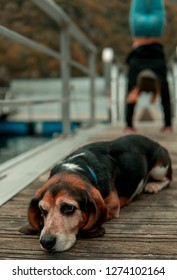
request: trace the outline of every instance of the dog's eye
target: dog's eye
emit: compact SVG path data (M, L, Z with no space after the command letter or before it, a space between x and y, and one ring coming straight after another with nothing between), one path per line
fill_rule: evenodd
M43 209L42 206L39 206L39 208L41 212L41 214L45 217L46 217L48 213L46 209L45 211L44 207Z
M76 207L74 205L68 204L66 204L66 203L62 205L60 210L62 214L66 215L70 215L75 211Z

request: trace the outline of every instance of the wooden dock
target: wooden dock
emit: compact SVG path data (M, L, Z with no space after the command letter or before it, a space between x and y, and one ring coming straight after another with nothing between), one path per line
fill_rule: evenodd
M26 214L29 202L37 188L43 184L48 176L48 172L43 173L39 178L1 207L0 216L0 259L94 259L177 259L177 145L176 141L177 137L177 132L168 135L164 135L159 132L160 126L153 123L147 124L146 123L139 126L139 132L146 135L159 142L169 150L173 163L173 182L170 188L168 188L157 194L152 195L142 194L128 206L122 209L120 214L120 218L105 223L106 234L102 237L93 239L82 239L77 241L73 248L65 252L59 253L46 253L40 248L38 236L26 236L19 233L18 229L26 223ZM92 141L112 139L117 137L123 135L122 127L118 125L106 127L100 132L90 137L89 142ZM23 177L23 169L21 172Z

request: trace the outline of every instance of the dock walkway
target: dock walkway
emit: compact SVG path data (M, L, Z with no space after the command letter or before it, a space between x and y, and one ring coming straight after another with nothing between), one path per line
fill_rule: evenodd
M160 125L151 124L144 124L139 126L139 132L159 142L169 150L173 163L173 182L170 188L168 188L157 194L152 195L142 194L128 206L122 209L119 218L105 223L106 234L102 237L93 239L82 239L77 241L73 248L65 252L59 253L46 253L40 248L38 236L26 236L19 233L18 229L27 222L26 215L28 204L37 188L43 184L48 176L48 172L44 173L34 182L2 206L0 210L0 259L95 259L177 259L177 142L176 144L177 134L176 130L173 134L165 135L159 132ZM122 126L117 125L113 126L107 126L101 131L90 137L87 142L112 139L123 135Z

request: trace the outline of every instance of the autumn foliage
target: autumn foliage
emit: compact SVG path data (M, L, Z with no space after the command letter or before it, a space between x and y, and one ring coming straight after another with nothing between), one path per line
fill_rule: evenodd
M125 58L131 47L131 39L128 22L128 17L130 5L130 0L55 0L77 25L98 48L98 57L97 70L100 75L102 72L102 65L101 56L103 48L108 47L112 47L120 61L124 62ZM29 0L0 0L0 24L54 49L58 51L60 43L60 30L56 23L45 14ZM60 75L60 66L57 60L14 42L0 35L0 64L8 68L11 78L52 77L56 77ZM163 39L167 58L174 52L177 42L177 5L172 5L170 1L166 1L167 17L167 23L165 35ZM74 40L72 43L72 58L77 60L86 66L87 62L85 52ZM82 75L77 71L73 70L73 75Z

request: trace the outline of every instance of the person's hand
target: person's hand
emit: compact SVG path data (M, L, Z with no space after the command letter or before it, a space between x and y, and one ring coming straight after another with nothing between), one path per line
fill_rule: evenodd
M129 104L137 103L136 102L140 94L139 88L137 87L135 87L130 93L129 91L128 97L127 95L126 102Z

